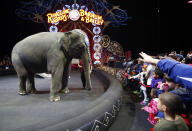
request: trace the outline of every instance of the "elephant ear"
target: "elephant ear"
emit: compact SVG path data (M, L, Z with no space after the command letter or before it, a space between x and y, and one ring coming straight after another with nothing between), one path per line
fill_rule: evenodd
M89 59L90 63L91 61L91 59L89 46L90 44L89 39L86 33L82 30L78 29L74 29L73 31L72 29L72 32L76 32L81 34L81 36L82 34L84 38L83 38L85 42L85 46L87 53L88 51Z
M60 48L64 53L64 55L71 58L75 56L74 55L77 49L82 49L82 51L84 47L85 49L85 45L83 45L79 44L80 38L78 34L78 33L75 32L75 33L72 31L68 31L70 32L64 32L64 36L61 38L59 44L60 42ZM77 52L79 52L78 50Z
M70 37L71 32L65 32L63 37L60 38L59 43L59 47L58 48L63 51L65 56L67 57L71 57L69 55L69 46L71 42Z

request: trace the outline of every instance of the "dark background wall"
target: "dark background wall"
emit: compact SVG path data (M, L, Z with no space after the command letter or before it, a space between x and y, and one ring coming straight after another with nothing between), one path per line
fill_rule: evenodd
M132 17L132 19L128 20L126 26L122 26L118 28L113 28L112 26L108 26L103 33L110 36L112 40L117 41L122 45L125 51L131 50L136 57L139 51L144 51L151 54L156 54L160 52L168 52L172 50L184 50L188 51L191 47L191 37L190 39L191 25L192 21L190 11L191 13L192 6L188 4L186 0L182 1L171 1L149 0L145 1L141 0L107 0L114 5L120 5L120 8L127 11L128 16ZM1 38L3 38L1 45L0 52L0 56L7 54L9 55L15 43L19 41L28 36L38 32L46 31L46 30L43 24L38 24L31 21L25 21L15 15L15 9L21 7L20 1L24 0L16 0L14 1L8 0L3 2L1 12L2 17L1 18L1 31L2 33Z

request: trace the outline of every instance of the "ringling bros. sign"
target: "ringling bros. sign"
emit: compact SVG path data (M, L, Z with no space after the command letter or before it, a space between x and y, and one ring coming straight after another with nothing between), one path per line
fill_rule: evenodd
M104 22L105 21L101 18L103 17L90 12L88 12L82 9L81 8L78 12L76 9L77 14L72 15L75 16L79 17L77 16L79 16L80 20L85 22L88 23L92 23L98 25L102 25ZM48 23L56 23L60 21L66 21L71 17L69 16L71 11L72 11L74 10L66 9L64 10L63 10L53 13L48 13L47 15L48 19Z

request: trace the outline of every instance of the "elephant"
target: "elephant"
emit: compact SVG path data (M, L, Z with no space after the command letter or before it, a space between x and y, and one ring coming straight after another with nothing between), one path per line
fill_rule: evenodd
M52 75L52 79L50 89L50 93L49 100L53 102L61 100L58 94L59 91L63 91L67 88L69 72L69 68L72 58L82 59L84 64L84 68L86 83L86 89L90 91L92 87L90 77L90 61L89 46L85 43L89 40L85 32L79 29L75 29L67 32L43 32L32 35L25 38L16 44L13 48L11 53L11 57L12 63L17 74L19 81L19 88L18 93L21 95L25 95L29 93L35 94L37 91L35 87L34 77L36 73L49 73Z

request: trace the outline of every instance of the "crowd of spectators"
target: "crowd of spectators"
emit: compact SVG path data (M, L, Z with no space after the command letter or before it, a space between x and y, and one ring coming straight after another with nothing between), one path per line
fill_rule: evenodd
M170 52L171 53L160 54L156 56L150 56L144 53L140 53L141 58L134 60L125 60L123 64L124 68L124 73L125 80L124 89L132 92L138 96L143 99L140 104L143 106L141 109L149 113L148 120L155 127L150 130L161 131L169 130L174 131L181 131L179 130L185 131L192 130L191 118L192 112L192 51L189 51L185 56L183 51L180 51L178 55L175 50Z
M143 106L141 109L149 113L148 119L147 120L155 127L150 130L159 131L178 131L182 130L183 131L187 131L192 130L192 126L191 122L192 118L192 51L189 51L185 56L183 50L176 54L176 51L171 51L170 53L160 54L156 56L151 56L146 54L142 52L140 54L141 58L133 60L129 59L124 61L122 65L124 68L123 74L125 79L124 90L130 91L139 96L142 100L140 104ZM13 68L10 57L6 56L0 59L0 70L8 70Z
M1 58L0 59L0 71L9 70L9 69L13 69L13 64L12 66L11 58L10 57L6 55L7 56L5 56Z

